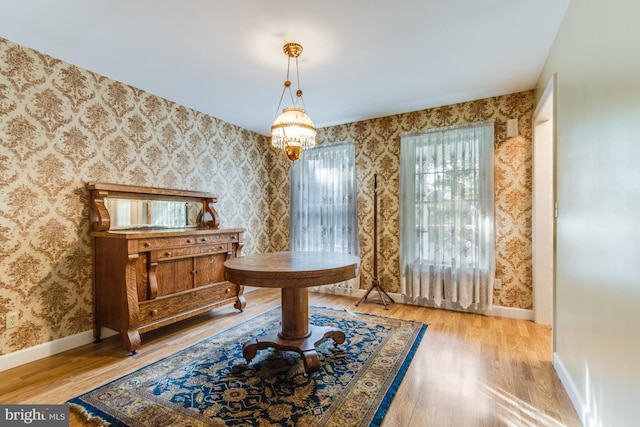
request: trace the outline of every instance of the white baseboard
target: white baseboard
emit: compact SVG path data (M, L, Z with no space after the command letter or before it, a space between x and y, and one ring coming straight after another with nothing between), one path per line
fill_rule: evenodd
M534 314L533 310L529 309L524 309L516 308L501 306L496 306L494 305L492 309L492 313L491 315L511 318L523 320L534 321Z
M493 306L490 316L498 316L532 321L534 318L533 310L524 309L499 306ZM321 286L323 287L314 288L317 292L330 294L343 295L361 298L365 295L366 290L362 289L357 289L353 290L328 286ZM407 304L411 305L403 295L396 293L387 293L395 302ZM379 299L378 292L374 291L370 293L371 298Z
M589 417L589 408L581 396L579 391L557 352L553 352L553 366L557 373L559 378L565 389L575 409L579 416L583 426L586 426ZM588 425L598 425L594 423Z
M69 350L90 343L94 342L93 331L86 331L81 333L37 345L0 356L0 372L31 362ZM118 333L109 329L103 328L101 337L104 338Z

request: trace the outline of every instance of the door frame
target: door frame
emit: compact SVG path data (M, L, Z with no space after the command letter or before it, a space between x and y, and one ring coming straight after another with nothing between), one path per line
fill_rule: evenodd
M535 109L532 120L533 132L532 238L532 261L533 299L534 321L538 323L551 325L552 331L553 351L555 351L555 335L553 331L555 324L555 261L557 204L556 195L556 131L557 127L556 108L556 77L554 73L550 79Z

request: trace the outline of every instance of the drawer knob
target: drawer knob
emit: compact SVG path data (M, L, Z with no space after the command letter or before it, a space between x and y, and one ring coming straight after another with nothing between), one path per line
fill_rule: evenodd
M232 292L231 291L231 289L230 288L226 288L225 292L228 293Z
M191 243L194 242L190 239L187 239L186 241L187 243Z
M146 247L148 247L152 245L148 242L145 242L144 245Z
M166 253L165 251L165 256L168 257L169 257L173 254L171 252L167 251Z
M206 238L201 238L201 242L206 242Z
M158 311L157 309L153 309L152 311L151 309L151 315L155 315L159 312Z

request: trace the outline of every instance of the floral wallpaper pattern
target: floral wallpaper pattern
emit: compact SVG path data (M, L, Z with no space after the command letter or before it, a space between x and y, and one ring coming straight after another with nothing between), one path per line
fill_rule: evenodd
M213 192L219 197L216 208L220 215L221 228L246 228L244 253L268 251L268 197L267 138L153 95L0 38L0 320L9 312L19 312L19 328L6 330L4 321L0 322L0 355L92 329L92 266L91 241L89 236L87 180Z
M494 305L526 309L532 309L532 242L531 238L532 140L531 120L534 107L533 90L509 95L479 100L342 125L319 129L318 144L326 144L355 140L358 189L358 216L360 231L361 280L359 288L366 289L371 285L373 264L373 236L365 230L373 230L373 174L378 173L378 269L380 284L388 292L399 292L399 195L400 135L405 132L495 119L495 181L497 258L496 277L502 280L502 288L494 291ZM271 201L271 250L288 250L289 216L289 165L284 154L272 154L270 159ZM506 120L515 118L519 121L519 136L506 139Z
M92 283L91 242L89 237L87 180L205 191L216 193L222 228L246 228L244 254L288 249L289 221L289 162L283 152L270 148L268 138L167 100L0 38L0 319L13 310L19 313L19 328L9 329L0 321L0 355L90 330L92 326ZM502 289L495 291L493 304L527 309L532 307L531 268L531 120L534 95L531 91L319 129L319 144L354 140L356 144L361 257L361 288L368 288L371 282L373 237L363 230L372 230L373 173L379 174L379 274L382 286L391 293L399 290L398 258L399 214L398 209L400 133L408 131L492 119L496 122L497 277L502 279ZM506 119L519 118L520 137L506 139Z

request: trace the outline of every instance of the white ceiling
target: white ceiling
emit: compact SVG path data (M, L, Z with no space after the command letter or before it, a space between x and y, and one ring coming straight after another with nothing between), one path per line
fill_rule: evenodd
M248 129L267 135L274 117L286 74L287 56L281 51L284 42L298 42L305 48L300 60L300 83L308 113L318 127L322 127L533 89L568 4L569 0L308 0L0 0L0 36Z

